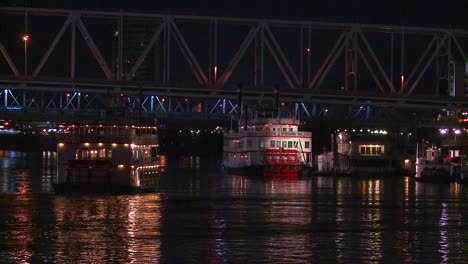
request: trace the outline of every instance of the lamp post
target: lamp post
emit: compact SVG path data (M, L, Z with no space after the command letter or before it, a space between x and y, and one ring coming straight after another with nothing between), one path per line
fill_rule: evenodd
M22 39L24 42L24 71L26 77L28 73L27 70L27 43L29 39L29 37L26 33L25 35L23 35Z

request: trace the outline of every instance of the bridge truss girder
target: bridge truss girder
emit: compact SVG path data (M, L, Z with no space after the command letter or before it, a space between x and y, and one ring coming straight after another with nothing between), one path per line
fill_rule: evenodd
M0 44L1 57L0 64L0 73L7 79L51 80L55 78L70 81L92 79L96 82L135 81L151 84L183 86L179 83L187 83L191 86L217 90L229 89L241 82L256 91L272 91L276 84L289 91L301 89L317 92L326 91L353 93L371 92L375 94L406 98L416 94L430 96L443 96L445 87L450 86L450 61L466 61L468 31L464 30L376 25L370 25L255 19L166 15L119 12L109 12L20 8L0 8L0 19L20 21L24 18L25 23L7 23L9 27L2 28ZM16 47L19 33L28 34L30 38L24 45L24 56ZM149 75L142 75L145 67L155 72ZM67 70L55 71L58 63ZM89 72L82 69L94 65L94 70ZM17 70L20 65L24 66L24 71ZM445 80L446 84L441 86L440 80Z
M19 112L49 114L52 119L58 114L62 114L70 116L88 115L99 115L106 104L106 100L112 95L121 95L129 98L130 106L134 112L140 112L158 117L227 119L240 119L242 115L241 109L251 114L259 106L274 106L276 92L260 92L248 90L221 89L217 90L212 89L147 86L136 83L132 85L105 84L83 83L67 83L55 82L52 86L51 82L29 81L0 81L0 108L5 116L9 113ZM308 118L333 116L337 115L351 119L373 119L381 117L385 118L394 111L400 109L404 110L427 111L435 114L442 109L458 111L468 111L468 100L459 101L437 100L429 98L410 97L406 98L375 96L334 95L336 94L280 91L279 96L278 111L281 116ZM243 107L239 105L239 92L241 91Z

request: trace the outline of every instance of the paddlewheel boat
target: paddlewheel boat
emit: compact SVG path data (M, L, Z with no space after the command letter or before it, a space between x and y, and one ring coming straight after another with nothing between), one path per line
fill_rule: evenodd
M83 192L91 193L100 192L122 193L149 190L154 190L159 183L160 175L164 170L164 166L160 164L157 150L158 146L157 128L154 119L132 119L123 112L118 111L107 117L98 121L94 121L66 124L60 126L57 138L57 180L54 186L56 193Z
M244 125L240 125L237 132L232 130L224 133L223 158L223 163L225 170L229 172L253 175L278 176L297 176L312 167L312 137L311 132L299 131L299 120L294 118L257 118L252 120L248 120Z

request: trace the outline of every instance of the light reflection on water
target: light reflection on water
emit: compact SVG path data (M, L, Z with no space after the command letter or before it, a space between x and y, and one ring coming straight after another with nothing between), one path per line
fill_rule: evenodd
M260 262L277 263L361 263L414 263L456 263L465 261L467 238L464 207L467 194L462 184L427 184L414 181L410 178L391 179L313 178L286 179L249 177L236 175L220 175L215 163L206 162L201 157L185 157L172 162L168 159L168 172L161 181L160 193L112 196L104 195L83 195L55 196L51 186L55 178L55 152L28 153L0 151L0 160L2 164L0 186L0 258L10 263L114 263L224 263L237 262L256 263Z

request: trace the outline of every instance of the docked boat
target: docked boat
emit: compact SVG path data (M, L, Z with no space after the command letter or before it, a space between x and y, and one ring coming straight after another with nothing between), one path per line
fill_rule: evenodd
M134 119L129 117L127 109L114 109L108 109L109 114L101 120L67 124L60 125L57 141L57 180L54 186L56 193L82 192L91 193L99 192L122 193L156 190L161 174L165 170L158 160L158 144L157 127L154 120L138 118Z
M461 148L455 146L439 147L432 145L427 147L423 147L423 150L421 154L416 156L416 168L415 179L419 181L442 183L447 183L456 181L464 178L462 173L466 167L461 165L465 162L464 161Z
M231 130L224 133L223 152L223 163L225 170L233 173L237 173L253 175L278 176L297 176L309 170L312 166L312 132L299 131L299 120L294 118L268 118L256 117L256 118L245 120L243 125L241 120L237 131Z

